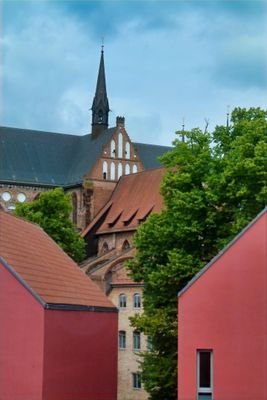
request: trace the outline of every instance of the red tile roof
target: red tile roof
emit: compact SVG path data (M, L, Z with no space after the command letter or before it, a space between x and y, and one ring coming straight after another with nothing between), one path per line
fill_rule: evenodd
M19 276L33 292L47 304L61 304L65 305L114 308L114 306L102 292L80 269L70 257L66 255L63 251L39 226L16 217L1 211L0 212L0 256L13 272Z
M107 232L132 230L137 229L138 225L152 212L160 212L163 207L163 200L160 194L160 185L165 171L164 167L152 170L148 170L134 174L122 176L119 181L109 201L105 207L105 212L108 210L103 222L96 232L98 234ZM105 213L101 211L83 233L84 237L99 218Z

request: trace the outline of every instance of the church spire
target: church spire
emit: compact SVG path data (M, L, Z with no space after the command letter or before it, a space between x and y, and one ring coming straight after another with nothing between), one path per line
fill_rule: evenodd
M92 137L94 138L98 136L102 131L108 127L108 122L109 104L107 96L106 85L105 73L104 60L104 54L103 45L102 45L100 62L97 81L96 90L91 110L92 110Z

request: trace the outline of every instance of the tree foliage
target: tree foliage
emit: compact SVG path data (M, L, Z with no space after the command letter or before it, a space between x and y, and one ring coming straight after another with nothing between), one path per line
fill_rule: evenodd
M178 136L174 143L174 148L163 156L161 160L167 171L162 184L161 191L166 208L159 214L151 215L145 224L140 226L135 236L136 256L128 265L131 274L135 281L144 281L144 314L132 317L132 324L151 338L153 349L141 354L141 366L143 381L151 400L177 399L176 387L177 383L177 294L195 274L208 262L265 206L266 199L267 112L258 108L245 109L237 108L232 112L230 127L217 126L212 134L196 129L185 132L177 132Z
M83 260L85 256L85 243L76 230L70 219L70 215L72 208L70 196L65 194L62 188L57 188L51 191L41 193L37 200L29 203L23 203L17 204L15 214L40 225L44 230L67 254L77 262L79 262Z

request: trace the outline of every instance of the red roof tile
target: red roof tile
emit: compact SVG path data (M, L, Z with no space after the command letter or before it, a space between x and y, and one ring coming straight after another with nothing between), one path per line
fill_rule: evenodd
M39 226L16 217L1 211L0 212L0 256L8 265L33 291L38 296L46 303L53 304L57 304L89 306L114 308L114 306L102 292L80 269L70 257L66 255L63 251Z
M142 172L121 177L109 201L110 207L102 224L97 231L97 233L111 232L112 231L136 229L142 220L143 220L152 212L160 212L163 207L163 200L160 194L160 184L166 169L160 168L159 169L147 170ZM83 234L85 236L88 231L87 228Z

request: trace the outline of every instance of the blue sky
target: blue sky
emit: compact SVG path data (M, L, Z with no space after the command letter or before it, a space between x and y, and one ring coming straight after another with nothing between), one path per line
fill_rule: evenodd
M105 42L105 62L108 94L110 106L110 126L114 125L117 114L126 117L126 128L133 141L170 145L175 136L175 131L181 128L184 119L186 129L197 127L204 128L207 119L211 129L217 124L223 124L226 119L227 108L259 106L267 109L267 2L259 0L112 0L99 1L45 0L28 1L1 0L0 63L0 90L1 96L0 121L1 125L82 135L90 132L91 120L90 110L95 89L102 37Z

